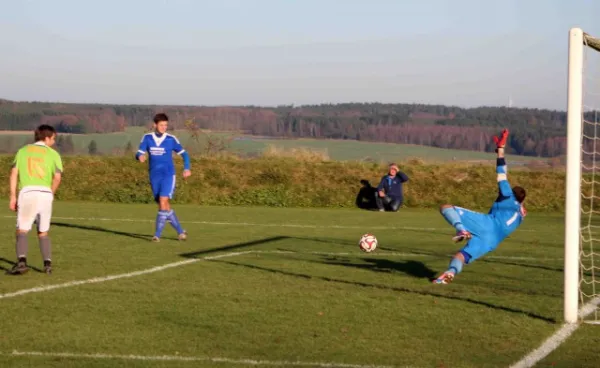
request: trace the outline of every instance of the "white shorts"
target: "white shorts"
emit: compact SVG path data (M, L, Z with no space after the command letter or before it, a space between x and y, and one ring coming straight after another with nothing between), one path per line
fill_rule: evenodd
M37 226L38 232L45 232L49 231L51 220L53 199L54 197L52 191L29 190L24 188L19 194L17 202L17 229L23 231L30 231L34 222L37 222Z

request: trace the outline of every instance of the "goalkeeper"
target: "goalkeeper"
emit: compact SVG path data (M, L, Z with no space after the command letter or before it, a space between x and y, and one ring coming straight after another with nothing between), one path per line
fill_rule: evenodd
M526 195L525 189L519 186L511 188L507 179L507 171L504 150L508 136L508 130L504 129L500 137L493 137L497 147L497 162L496 169L499 194L487 215L463 208L447 204L440 206L440 211L443 216L456 230L456 236L452 237L455 242L468 240L466 245L452 258L448 269L432 282L438 284L449 284L457 274L461 272L464 264L469 264L495 249L504 239L518 228L526 215L526 211L523 205Z

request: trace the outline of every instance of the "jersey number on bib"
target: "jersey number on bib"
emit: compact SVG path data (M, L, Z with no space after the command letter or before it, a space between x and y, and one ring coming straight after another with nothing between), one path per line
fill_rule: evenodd
M43 167L44 160L43 158L33 157L29 157L27 160L28 172L31 177L41 179L45 176L45 171Z

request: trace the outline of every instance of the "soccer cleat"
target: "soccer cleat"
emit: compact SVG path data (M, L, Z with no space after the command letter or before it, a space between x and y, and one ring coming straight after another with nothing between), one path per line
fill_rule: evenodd
M52 268L51 261L44 261L44 271L46 274L51 275L52 273Z
M184 231L178 235L178 239L181 241L183 241L187 240L187 233L188 232Z
M20 275L24 274L29 271L29 268L26 262L19 261L18 263L13 266L11 270L7 271L8 274L13 275Z
M446 271L433 281L434 284L448 284L452 282L454 278L454 273L449 271Z
M154 237L150 240L153 242L160 242L160 238L156 236L152 236Z
M471 233L465 230L461 230L463 231L457 231L456 235L451 239L455 242L460 242L466 239L470 239L472 237Z

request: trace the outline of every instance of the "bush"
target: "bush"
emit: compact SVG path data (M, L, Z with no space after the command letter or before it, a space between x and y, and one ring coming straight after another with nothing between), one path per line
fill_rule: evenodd
M187 203L203 205L241 205L287 207L354 207L356 195L361 187L360 181L365 178L375 187L387 167L373 163L322 161L269 156L261 158L243 159L234 157L192 158L192 177L185 181L180 177L182 161L175 157L178 173L177 188L174 199L174 203ZM65 171L62 184L56 198L60 200L94 201L128 203L149 203L153 201L148 183L147 164L141 164L130 157L64 156ZM410 180L405 186L405 203L407 207L436 208L443 203L451 203L478 210L487 211L497 196L494 165L469 166L464 164L426 164L413 161L400 168L409 175ZM527 209L535 211L564 211L564 172L511 169L509 176L511 184L524 186L528 192ZM13 156L0 156L0 163L5 168L0 175L5 184L2 188L4 197L8 196L8 175Z

